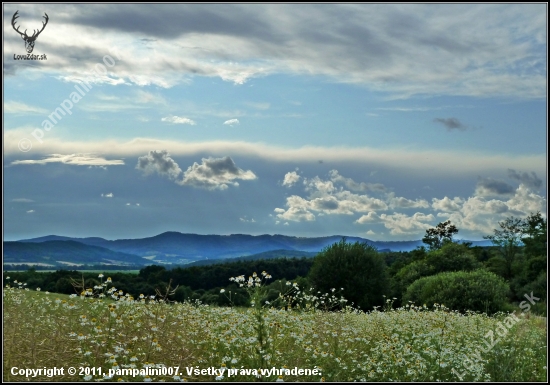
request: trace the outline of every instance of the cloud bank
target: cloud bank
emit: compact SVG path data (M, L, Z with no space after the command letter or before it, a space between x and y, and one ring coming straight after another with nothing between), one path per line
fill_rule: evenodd
M41 75L54 74L70 82L78 78L111 85L129 84L138 86L153 85L166 88L185 83L195 76L215 77L239 85L257 77L275 74L321 75L340 82L366 85L373 90L387 92L395 97L404 98L414 95L505 96L516 98L544 98L546 94L546 4L540 4L339 4L221 4L215 7L208 4L50 4L51 13L56 15L56 23L47 26L48 50L52 59L40 66ZM6 33L4 71L7 76L21 71L31 76L39 74L32 66L21 66L6 57L21 50L21 40L15 33ZM120 60L105 76L85 76L106 53ZM25 4L18 7L22 16L40 15L42 5ZM17 8L8 5L4 14L4 28L9 29L9 19ZM155 60L150 60L150 52L155 52ZM73 39L79 35L78 44Z
M532 213L546 211L546 198L538 194L523 182L516 188L504 182L488 178L479 178L473 195L469 197L454 197L432 198L431 203L423 199L410 199L398 196L387 188L374 190L374 195L367 193L358 194L349 190L351 186L357 188L366 182L360 183L340 175L337 170L330 170L328 179L323 179L317 176L304 180L304 196L292 195L286 198L285 208L280 207L274 208L274 219L298 222L311 222L328 215L347 215L353 217L352 222L361 226L367 226L366 232L372 231L369 226L381 224L394 236L402 236L421 237L426 229L434 227L437 223L449 219L461 230L473 233L491 233L501 220L509 216L524 217ZM536 185L538 179L535 173L522 173L510 172L511 179L520 179ZM363 191L372 191L364 186ZM412 214L406 213L414 209Z

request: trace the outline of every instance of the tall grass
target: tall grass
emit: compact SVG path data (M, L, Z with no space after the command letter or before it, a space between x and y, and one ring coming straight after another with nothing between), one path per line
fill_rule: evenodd
M303 293L297 285L290 285L285 295L273 303L262 301L266 274L236 281L248 288L254 306L250 308L212 307L197 302L171 303L165 298L148 298L121 293L107 283L83 291L81 296L66 296L50 293L27 291L20 283L7 284L4 290L4 381L52 381L46 376L31 378L11 375L11 368L78 367L102 368L103 375L113 368L180 367L178 375L138 376L72 375L52 378L61 381L160 381L276 381L460 381L453 371L461 373L463 381L546 381L546 325L537 318L521 317L504 338L487 352L480 350L486 336L506 315L492 317L477 313L459 314L439 305L432 308L410 305L393 310L389 299L385 308L366 313L354 310L333 294ZM233 376L213 374L204 375L188 374L186 367L243 369L262 368L320 368L320 376L276 375L259 377L239 372ZM468 370L464 369L464 359L480 353L479 360L468 365Z

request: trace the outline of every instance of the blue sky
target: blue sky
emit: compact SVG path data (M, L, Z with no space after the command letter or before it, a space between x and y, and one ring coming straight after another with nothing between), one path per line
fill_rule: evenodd
M352 235L377 240L421 239L426 230L449 218L459 229L458 237L479 241L508 216L523 217L540 210L546 216L547 50L547 4L362 4L264 5L176 4L72 4L4 5L4 160L4 239L12 240L45 235L100 236L109 239L147 237L167 230L204 234L280 234L300 236ZM46 55L48 60L22 60L26 44L10 24L17 10L19 31L42 28L45 12L49 22L36 40L33 55Z

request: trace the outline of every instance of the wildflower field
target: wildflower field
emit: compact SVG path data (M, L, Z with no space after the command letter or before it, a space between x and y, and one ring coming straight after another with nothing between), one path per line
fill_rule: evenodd
M385 307L366 313L345 305L345 300L335 294L303 293L297 285L289 284L287 293L277 301L261 303L263 283L271 277L265 271L261 276L237 277L231 279L249 288L252 308L214 307L195 302L173 303L166 297L133 296L119 291L109 281L95 288L84 289L80 296L25 290L25 284L14 282L6 284L3 295L4 307L4 381L293 381L547 381L547 333L545 319L522 314L499 314L492 316L476 313L459 314L439 304L431 308L409 305L394 310L390 299ZM87 372L50 378L44 375L29 378L11 373L13 368L90 367ZM164 366L166 374L123 375L119 369L159 369L158 374ZM317 370L307 375L292 374L293 368ZM214 372L201 371L209 368L217 368Z

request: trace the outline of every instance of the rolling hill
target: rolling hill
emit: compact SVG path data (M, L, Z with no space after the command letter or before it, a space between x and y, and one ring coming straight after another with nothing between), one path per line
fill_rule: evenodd
M101 247L88 245L70 240L54 240L52 241L38 242L34 243L28 242L4 242L4 256L3 260L4 264L30 264L49 265L53 267L66 266L74 266L100 264L129 265L146 265L151 263L148 260L138 256L111 250Z
M17 262L13 259L35 258L38 263L50 260L59 260L77 263L87 262L106 263L101 261L121 261L125 263L150 264L184 264L196 261L239 258L274 251L285 251L288 257L290 252L298 252L317 253L325 247L341 240L343 236L339 235L309 238L280 235L260 235L256 236L243 234L221 235L209 235L187 234L176 232L166 232L155 236L138 239L107 240L99 237L75 238L53 235L14 242L4 242L5 253L9 260L5 258L5 262ZM406 241L374 241L357 237L346 237L348 242L365 242L382 251L410 251L423 244L420 240ZM473 242L474 245L491 245L488 241ZM63 249L62 244L70 245ZM68 259L70 253L74 254Z

